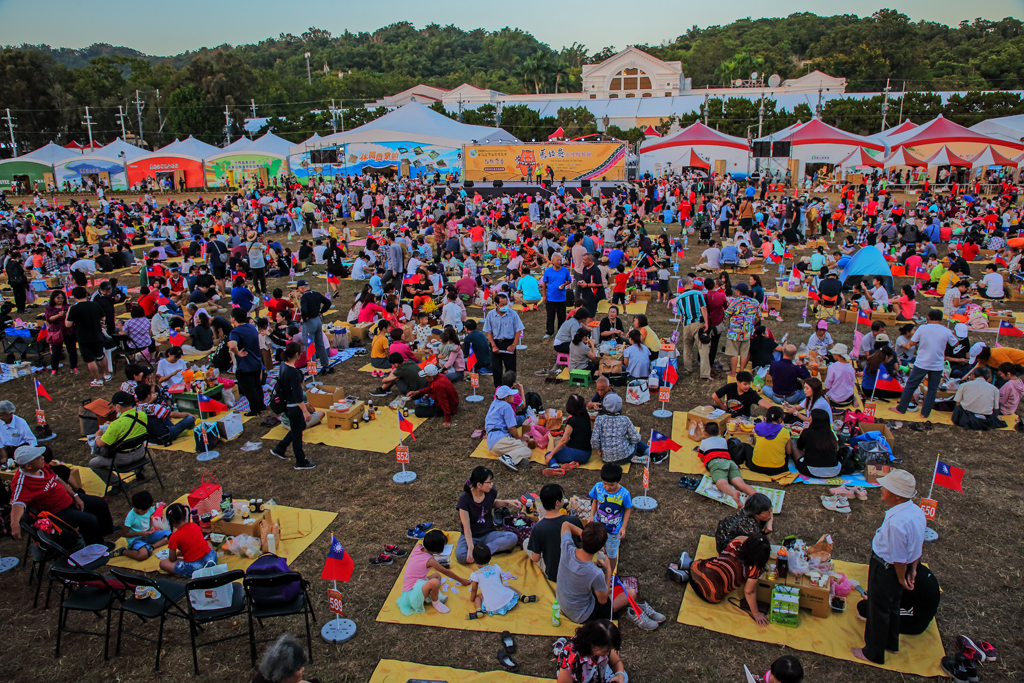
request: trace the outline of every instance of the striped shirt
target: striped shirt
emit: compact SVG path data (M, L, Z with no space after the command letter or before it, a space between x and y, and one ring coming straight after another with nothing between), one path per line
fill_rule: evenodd
M707 307L703 293L695 290L689 290L680 295L677 300L677 310L684 326L703 321L701 309Z

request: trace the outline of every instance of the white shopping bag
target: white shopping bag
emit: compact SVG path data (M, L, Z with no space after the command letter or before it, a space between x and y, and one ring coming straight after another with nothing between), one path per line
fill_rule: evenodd
M650 400L650 395L647 380L631 380L627 386L626 402L635 405L640 405L646 403Z
M231 606L233 589L230 583L219 587L203 590L193 590L189 592L189 598L193 608L198 611L204 611L222 609ZM192 578L201 578L219 575L228 572L227 564L216 564L210 562L204 567L195 571Z

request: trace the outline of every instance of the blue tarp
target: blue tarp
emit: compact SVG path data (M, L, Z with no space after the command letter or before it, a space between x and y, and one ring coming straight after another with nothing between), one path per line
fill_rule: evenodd
M887 290L891 295L894 290L893 280L890 267L881 252L875 246L866 246L855 253L842 271L840 278L845 289L849 289L852 284L851 279L855 281L866 280L871 284L872 278L877 275L882 276Z

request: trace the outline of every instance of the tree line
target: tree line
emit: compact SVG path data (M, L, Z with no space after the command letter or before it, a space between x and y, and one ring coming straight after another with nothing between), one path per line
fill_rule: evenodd
M292 141L359 125L385 112L366 110L364 104L422 83L450 89L464 83L512 94L580 91L582 65L602 61L616 53L615 47L590 48L579 42L555 50L521 29L469 30L432 24L420 29L403 21L372 31L336 35L319 28L239 46L224 45L162 57L101 43L80 50L29 44L0 50L0 110L10 107L21 152L55 141L87 140L84 116L88 105L95 140L108 142L123 132L137 137L140 117L144 144L152 149L189 134L214 145L239 136L247 116L267 117L276 133ZM853 92L908 91L906 98L890 98L887 124L896 124L901 105L904 117L923 122L940 112L967 126L984 118L1024 112L1019 94L1005 91L1024 88L1024 24L1018 19L966 21L955 27L924 21L914 22L898 11L882 10L870 16L795 14L783 18L743 19L724 26L688 29L671 43L636 46L664 60L679 60L694 89L772 73L791 79L815 69L848 79L848 90ZM545 138L560 125L577 135L597 131L597 122L583 109L568 108L544 120L526 106L503 107L500 125L524 140ZM744 137L757 126L759 102L729 97L675 118L684 125L698 118L727 133ZM855 133L878 132L882 123L882 97L832 100L822 110L823 120ZM808 107L776 111L774 101L767 100L763 132L812 115ZM462 113L466 123L496 121L496 112L483 107ZM945 103L927 90L965 90ZM636 140L640 130L624 131L613 127L607 132Z

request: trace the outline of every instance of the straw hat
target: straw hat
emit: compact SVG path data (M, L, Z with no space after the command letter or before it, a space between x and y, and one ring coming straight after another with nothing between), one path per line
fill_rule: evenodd
M898 469L894 469L884 476L876 480L878 484L895 495L900 497L909 499L914 498L917 494L915 477L906 470Z

